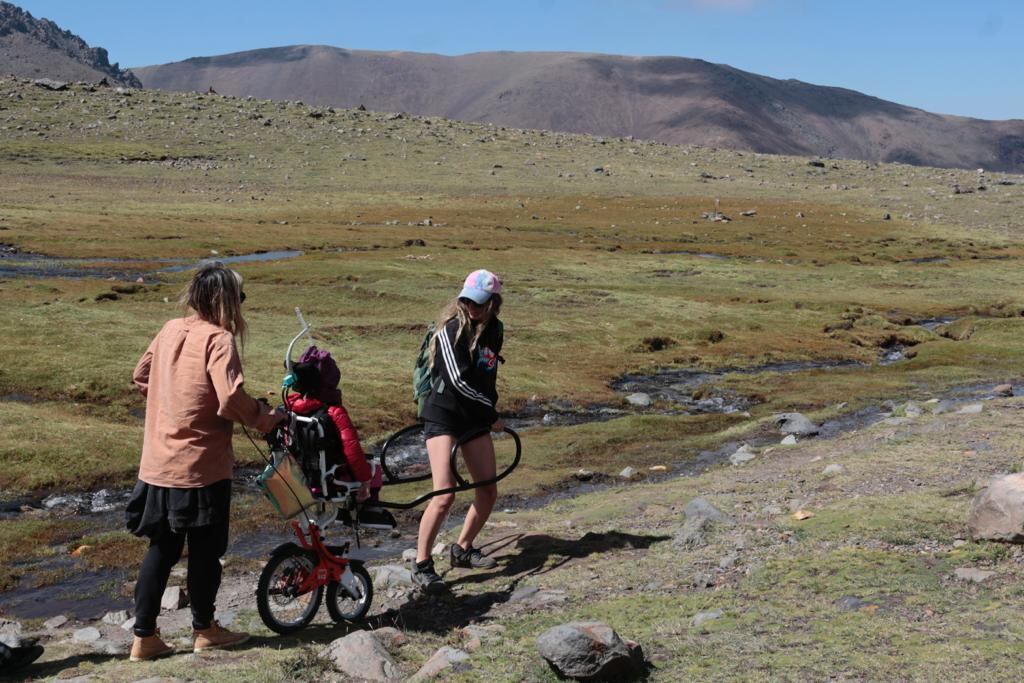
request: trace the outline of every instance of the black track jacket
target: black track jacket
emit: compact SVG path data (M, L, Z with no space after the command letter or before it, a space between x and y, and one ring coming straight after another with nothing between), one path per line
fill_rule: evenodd
M490 321L481 336L471 358L468 330L456 343L459 322L457 318L451 318L438 333L431 373L432 382L431 391L424 407L422 416L424 420L457 427L472 426L489 426L499 418L495 406L497 400L496 381L499 356L503 342L502 327L497 319Z

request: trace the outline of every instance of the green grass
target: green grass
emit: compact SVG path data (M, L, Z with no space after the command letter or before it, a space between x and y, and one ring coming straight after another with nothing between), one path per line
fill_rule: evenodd
M524 437L524 465L501 489L527 496L556 485L581 466L614 475L624 467L684 463L718 442L769 433L772 414L796 409L822 420L884 400L938 396L954 386L1015 380L1023 359L1020 277L1021 179L992 173L988 192L953 196L943 189L955 182L968 186L975 172L839 161L825 169L809 168L804 159L535 132L344 110L312 117L307 107L182 93L50 92L1 78L6 98L0 125L0 243L59 257L189 259L281 249L303 250L299 259L243 265L251 335L244 350L247 388L255 395L277 395L284 347L298 327L292 310L298 304L340 362L345 400L366 441L382 437L413 420L409 373L424 329L470 270L486 266L506 281L506 348L499 386L505 410L552 399L623 407L608 383L620 374L672 366L711 370L798 360L855 360L864 366L823 371L726 375L720 386L758 401L747 416L632 415L602 423L530 430ZM539 630L572 618L600 618L643 644L653 664L652 680L983 680L994 671L1018 678L1020 576L1011 551L973 543L954 550L974 479L1020 466L1016 409L1010 401L978 416L927 418L937 431L895 425L759 455L751 464L660 484L639 484L553 502L548 508L495 517L571 545L588 532L672 536L686 500L701 494L742 521L736 529L719 531L699 550L681 554L662 541L645 550L616 547L560 563L550 556L528 582L569 591L565 611L509 615L504 641L473 654L473 669L452 680L555 680L532 647ZM97 301L114 283L103 280L0 278L0 398L0 416L0 486L8 493L131 484L139 459L142 401L129 382L134 364L163 322L181 313L174 302L188 274L162 274L138 293ZM0 524L0 588L14 585L20 560L35 560L87 530L95 552L82 561L103 567L137 561L138 541L65 521L22 518ZM201 680L284 680L321 675L309 648L278 651L270 647L201 662L187 673ZM108 662L80 666L115 681L182 673L176 659L128 671ZM239 498L233 525L240 534L279 523L257 498ZM449 637L418 633L400 657L410 673ZM997 567L998 580L966 587L948 578L960 566ZM943 337L905 323L934 316L969 316ZM886 367L873 365L884 343L911 345L915 358ZM688 626L693 612L720 607L726 616L698 630ZM879 605L874 611L842 612L834 601L851 595ZM714 591L693 588L694 573L722 574ZM719 559L735 551L742 556L737 571L718 573ZM703 220L718 199L729 224ZM255 453L237 437L238 459L256 463ZM801 523L787 517L794 505L816 513ZM827 479L821 471L830 461L844 464L844 473ZM397 499L423 490L415 486L392 492ZM653 338L665 340L664 350L648 351Z

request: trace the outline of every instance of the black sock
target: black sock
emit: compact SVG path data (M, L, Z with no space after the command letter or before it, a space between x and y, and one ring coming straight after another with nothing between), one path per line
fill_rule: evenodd
M415 564L418 569L423 570L433 567L433 558L428 558L422 561L417 561Z

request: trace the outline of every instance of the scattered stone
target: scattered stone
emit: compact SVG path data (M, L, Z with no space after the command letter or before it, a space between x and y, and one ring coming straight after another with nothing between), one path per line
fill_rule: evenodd
M73 639L78 642L89 643L95 643L101 639L102 635L98 629L94 627L86 627L81 629L76 630L73 635Z
M518 589L511 594L509 598L509 602L518 602L527 600L539 593L539 588L531 586L527 586Z
M120 628L126 631L131 632L133 631L136 620L135 616L130 618L120 625Z
M738 555L732 554L724 556L720 559L718 564L719 568L723 570L727 570L732 568L736 566L739 561Z
M579 481L583 482L586 481L590 481L594 476L594 472L590 470L584 469L581 468L573 474L573 477Z
M947 400L941 400L933 405L932 410L933 414L937 415L947 413L951 411L955 406L954 402Z
M974 568L957 568L954 573L956 578L963 581L977 583L981 583L996 575L996 572Z
M221 626L229 627L234 623L237 618L237 612L234 610L217 610L215 614L215 619L219 622Z
M797 445L797 439L795 435L790 434L785 437L780 441L780 445L787 446Z
M370 631L355 631L343 637L334 640L320 653L319 657L332 661L340 671L351 677L373 681L387 681L397 678L401 675L399 668L384 646Z
M844 596L835 601L836 607L842 611L850 612L855 611L873 611L878 608L877 604L869 602L854 596Z
M412 562L416 561L417 551L414 547L403 551L402 556L403 561L408 562Z
M161 600L161 608L167 610L174 610L186 607L189 603L187 592L185 589L179 586L175 586L166 588Z
M381 627L371 632L374 637L389 650L396 649L408 643L408 637L401 631L394 627Z
M701 497L697 497L688 502L683 511L686 523L696 522L702 520L708 520L728 526L734 525L734 520L729 516L718 509L705 499Z
M650 472L655 473L665 473L669 471L669 467L664 465L655 465L648 468Z
M460 630L464 638L471 639L475 638L485 642L500 639L505 631L505 627L499 624L491 624L487 625L469 625Z
M903 416L910 418L915 418L920 417L923 413L921 407L913 401L908 401L902 408L901 413L902 411Z
M968 518L968 527L972 540L989 540L1016 543L1024 543L1024 473L1014 473L985 482L973 500Z
M802 509L794 512L792 516L795 520L802 521L814 517L814 513L809 511L803 510Z
M443 543L444 542L439 542L433 547L431 552L432 556L439 556L443 554L447 548L447 544Z
M57 615L43 622L44 628L51 630L59 628L69 622L69 617L62 615Z
M993 388L993 393L999 396L1008 397L1013 396L1013 386L1010 384L1002 384Z
M802 414L798 413L782 413L774 417L775 423L780 432L785 435L793 435L801 437L816 435L819 431L819 427Z
M108 624L115 626L119 626L129 619L130 617L129 613L125 610L117 610L115 611L109 612L102 617L102 622Z
M68 89L68 84L69 83L46 78L33 80L33 84L42 88L53 91L63 91Z
M699 612L693 616L690 623L692 628L698 628L708 622L721 618L724 614L723 610L719 609Z
M672 542L673 547L679 550L687 550L701 546L705 543L707 534L716 524L731 526L734 522L731 518L720 511L703 498L693 498L684 509L685 520L683 525L676 534Z
M969 404L962 407L956 412L959 414L980 414L983 410L983 405L979 403L974 404Z
M546 631L536 638L536 646L540 654L558 675L581 680L624 680L641 673L644 666L642 650L638 644L622 640L612 628L600 622L575 622L557 626Z
M969 543L965 540L963 539L957 539L952 543L953 548L959 548L963 547Z
M836 476L843 473L845 471L842 465L833 463L825 467L822 473L824 476L829 477Z
M22 625L18 622L5 619L0 616L0 641L11 647L19 647L21 643Z
M388 588L399 586L404 587L409 587L413 586L411 571L408 569L399 565L382 565L384 566L371 567L369 571L375 588L379 590L384 590ZM412 551L413 561L415 560L415 550Z
M742 211L739 215L746 217L752 217L757 215L757 211L755 209L751 209L751 210Z
M744 444L734 452L729 458L730 463L735 466L751 461L756 457L756 454L752 452L747 444Z
M438 676L450 669L454 672L459 672L467 670L472 667L466 663L470 655L464 651L447 646L443 646L409 679L410 683L428 680Z
M626 401L631 405L638 407L649 407L652 403L652 399L648 394L641 392L637 392L626 396Z
M631 481L639 479L643 477L643 473L630 466L627 466L620 472L618 476L622 479Z

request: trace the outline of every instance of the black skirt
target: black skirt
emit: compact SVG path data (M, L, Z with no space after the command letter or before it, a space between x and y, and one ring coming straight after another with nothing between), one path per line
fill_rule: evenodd
M168 530L174 533L183 533L190 528L226 524L229 518L232 480L225 479L207 486L196 488L168 488L149 484L140 480L136 484L125 511L127 529L135 536L156 538Z

